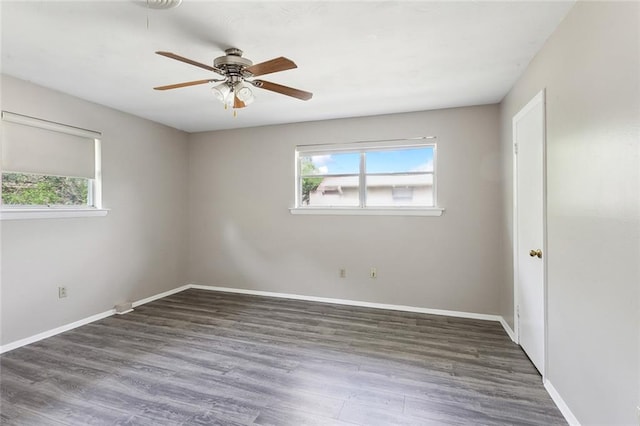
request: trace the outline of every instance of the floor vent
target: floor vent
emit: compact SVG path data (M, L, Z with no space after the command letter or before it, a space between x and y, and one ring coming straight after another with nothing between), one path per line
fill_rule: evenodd
M115 310L116 314L120 314L120 315L128 313L133 311L132 303L131 302L128 302L124 303L115 305Z

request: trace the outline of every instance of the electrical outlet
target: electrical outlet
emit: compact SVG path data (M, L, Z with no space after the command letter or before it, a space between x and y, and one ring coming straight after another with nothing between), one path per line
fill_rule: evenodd
M67 296L67 288L63 286L59 286L61 287L58 287L58 297L61 298L66 298Z
M370 278L373 279L377 278L377 269L374 267L373 266L370 270Z
M340 268L339 273L340 278L346 278L346 268Z

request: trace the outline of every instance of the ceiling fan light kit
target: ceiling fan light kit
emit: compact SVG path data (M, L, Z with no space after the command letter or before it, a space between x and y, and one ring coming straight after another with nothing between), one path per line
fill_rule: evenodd
M237 84L235 88L235 92L237 97L243 102L247 105L253 102L255 98L254 99L253 93L249 87L245 83L241 82L241 83Z
M231 93L231 89L227 83L223 82L214 86L211 88L212 92L217 99L224 104L228 104L228 98L230 98L229 94ZM232 98L231 101L232 104Z
M222 79L206 79L156 87L155 90L166 90L208 83L218 83L211 88L213 94L227 109L230 105L233 109L243 108L252 103L256 99L250 86L282 94L302 100L308 100L312 98L312 93L262 80L257 80L253 77L297 68L296 63L284 57L277 58L254 65L252 61L242 56L243 52L235 47L225 50L226 55L214 59L212 66L197 62L170 52L158 51L157 54L208 70L222 76Z

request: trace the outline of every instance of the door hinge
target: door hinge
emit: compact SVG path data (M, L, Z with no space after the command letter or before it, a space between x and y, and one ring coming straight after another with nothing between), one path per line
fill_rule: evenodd
M517 305L516 310L516 314L519 319L520 316L519 309L519 305Z
M516 143L518 142L514 143L514 153L517 154L518 154L518 143Z

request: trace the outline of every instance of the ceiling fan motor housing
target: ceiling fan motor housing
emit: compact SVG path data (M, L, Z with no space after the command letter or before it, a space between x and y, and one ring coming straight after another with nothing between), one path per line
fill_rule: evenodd
M243 54L242 50L235 48L232 48L225 50L226 55L216 58L213 63L214 67L222 70L225 72L225 76L229 77L232 81L241 79L246 76L251 76L250 72L243 72L244 68L253 65L252 61L241 56Z

